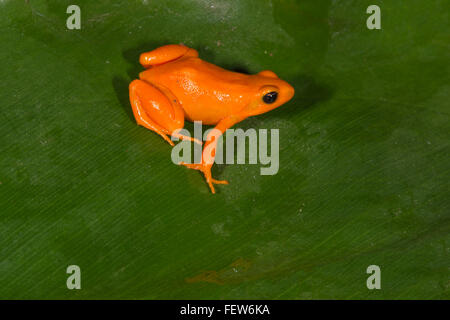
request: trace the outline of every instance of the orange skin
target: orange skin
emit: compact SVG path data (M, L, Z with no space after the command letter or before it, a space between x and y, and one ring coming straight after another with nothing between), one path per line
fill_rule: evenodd
M180 45L166 45L140 55L140 63L147 69L139 74L140 80L133 80L129 85L130 100L134 115L138 124L156 132L166 140L169 144L174 145L167 135L174 137L190 140L202 144L197 140L180 134L176 131L184 127L184 119L191 121L201 121L205 124L212 125L222 134L235 124L251 116L265 113L280 106L290 100L294 94L293 87L281 79L273 72L268 70L262 71L255 75L250 75L229 71L204 61L199 58L196 50ZM202 171L212 192L215 193L214 184L228 184L228 181L212 179L211 168L214 162L204 159L214 159L217 135L211 133L207 138L203 149L202 162L197 164L179 163L189 168ZM205 154L205 150L210 151L209 155ZM274 92L276 96L273 102Z

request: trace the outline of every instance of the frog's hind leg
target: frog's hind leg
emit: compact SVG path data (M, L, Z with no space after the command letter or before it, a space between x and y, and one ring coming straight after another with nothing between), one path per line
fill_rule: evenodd
M130 101L136 121L140 125L159 134L166 141L173 146L174 144L168 136L169 135L179 138L190 140L202 144L196 139L184 136L176 131L184 127L184 111L178 104L172 103L165 93L151 84L141 80L135 80L131 82L129 87Z
M143 67L148 68L152 66L157 65L163 64L177 59L181 57L187 57L185 56L194 57L198 57L198 52L194 49L182 45L172 44L163 46L151 51L147 52L141 54L139 59L140 63Z
M140 80L135 80L130 84L129 88L130 98L130 102L132 107L133 113L138 125L144 126L144 127L157 133L158 134L171 145L174 146L174 143L167 137L168 131L157 124L148 116L144 109L142 105L142 101L139 95L143 93L142 89L144 89L142 84Z

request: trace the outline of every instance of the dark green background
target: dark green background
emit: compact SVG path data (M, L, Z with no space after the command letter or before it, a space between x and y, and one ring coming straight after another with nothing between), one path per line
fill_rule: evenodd
M0 298L193 298L348 299L449 298L449 210L449 1L327 1L323 0L181 1L5 1L0 1L0 103ZM169 145L157 135L135 124L128 101L128 84L142 70L138 62L139 54L165 44L181 42L198 50L202 58L223 67L253 73L269 68L296 87L295 98L281 108L238 124L235 128L280 129L280 170L276 176L260 176L259 165L215 165L214 177L231 181L229 186L217 186L218 193L212 196L200 173L172 164ZM82 291L66 289L66 266L73 264L81 266ZM366 7L372 3L381 7L382 30L366 29ZM81 8L82 30L66 29L67 5L78 4ZM366 268L373 263L381 267L381 290L368 291Z

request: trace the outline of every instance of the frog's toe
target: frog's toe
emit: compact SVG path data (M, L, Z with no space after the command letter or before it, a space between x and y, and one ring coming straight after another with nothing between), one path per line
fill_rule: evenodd
M206 179L212 193L214 194L216 193L215 191L214 184L228 184L228 181L224 180L218 180L214 179L211 177L208 178L206 174L205 175Z
M186 140L197 143L197 144L202 145L202 142L199 140L195 138L187 136L184 135L176 132L172 133L172 136L183 140Z
M207 181L208 184L212 193L215 194L215 189L213 184L211 180Z
M218 180L211 178L211 182L215 184L228 184L230 183L226 180Z
M169 143L172 147L174 147L174 143L171 141L172 140L168 138L167 135L166 135L163 133L157 133L160 134L161 137L163 137L163 139Z
M202 165L200 164L194 164L182 162L180 162L179 165L182 165L187 167L188 168L196 170L202 170Z

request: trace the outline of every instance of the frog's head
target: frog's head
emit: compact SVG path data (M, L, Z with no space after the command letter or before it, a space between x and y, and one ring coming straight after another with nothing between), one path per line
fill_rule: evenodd
M278 107L289 101L294 96L294 89L290 84L285 81L280 79L274 72L268 70L264 70L255 75L251 76L253 81L253 97L247 108L251 116L265 113Z

